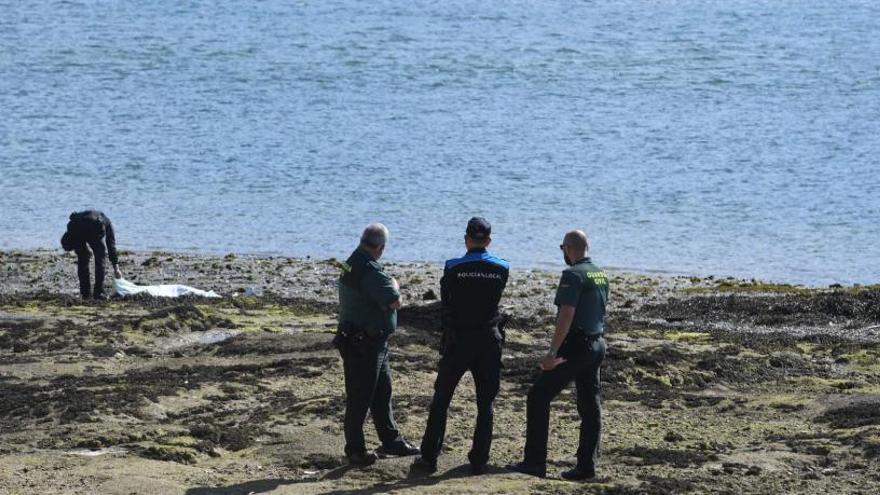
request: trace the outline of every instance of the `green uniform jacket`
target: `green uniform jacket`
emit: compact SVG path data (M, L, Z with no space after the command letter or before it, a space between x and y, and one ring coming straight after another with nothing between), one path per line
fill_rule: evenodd
M575 313L569 333L560 351L580 351L578 341L583 342L584 338L603 334L606 309L609 291L609 286L606 274L587 257L579 260L573 265L563 271L554 302L558 306L567 305L575 307Z
M397 311L387 307L400 297L399 291L395 286L393 279L385 273L381 265L362 249L358 247L341 267L343 271L338 282L339 306L339 321L349 323L371 335L386 337L395 331L397 324Z

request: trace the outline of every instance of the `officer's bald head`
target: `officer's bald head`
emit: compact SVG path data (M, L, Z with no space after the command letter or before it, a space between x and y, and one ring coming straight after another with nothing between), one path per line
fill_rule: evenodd
M563 245L570 246L576 256L583 257L589 249L589 242L586 233L580 230L573 230L566 233L563 241Z

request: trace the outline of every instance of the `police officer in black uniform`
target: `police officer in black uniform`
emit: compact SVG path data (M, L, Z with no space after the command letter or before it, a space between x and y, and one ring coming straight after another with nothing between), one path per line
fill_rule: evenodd
M468 455L473 474L485 474L492 437L493 417L493 403L499 389L503 332L503 322L498 306L508 279L509 267L508 262L489 253L487 249L491 241L491 226L485 218L474 217L468 223L464 240L467 250L465 256L447 261L441 281L441 298L443 337L441 344L441 357L427 424L421 446L421 455L413 464L413 468L428 472L436 472L437 458L441 451L446 427L447 411L457 385L464 373L470 370L475 383L478 412L472 447Z
M103 287L105 275L105 257L109 256L116 277L121 279L122 275L118 267L118 256L114 230L110 219L102 212L95 210L88 210L80 212L75 212L70 215L66 231L61 240L62 248L66 251L75 251L78 258L78 273L81 296L85 299L91 297L99 299L104 297ZM93 253L95 258L95 276L94 293L90 289L89 261Z
M342 266L342 274L339 280L339 325L334 344L339 350L343 359L346 399L344 426L345 442L345 454L352 465L370 465L378 459L377 453L384 456L401 456L418 454L418 450L403 438L393 417L392 406L392 386L390 372L388 339L397 327L397 310L401 305L399 287L396 281L386 273L378 261L383 254L388 235L388 229L383 224L371 224L363 232L359 246ZM375 452L367 452L363 430L363 426L368 410L372 413L373 422L382 445Z
M594 477L598 458L601 426L600 387L600 366L605 356L604 321L609 288L606 274L587 257L588 241L585 232L576 230L566 233L561 247L568 268L563 271L555 299L558 310L556 330L547 354L541 361L540 366L543 371L529 392L527 404L527 435L523 462L507 466L510 470L541 477L546 476L546 467L550 402L572 381L576 383L578 412L581 420L579 445L576 468L561 473L562 478L570 480L586 480Z

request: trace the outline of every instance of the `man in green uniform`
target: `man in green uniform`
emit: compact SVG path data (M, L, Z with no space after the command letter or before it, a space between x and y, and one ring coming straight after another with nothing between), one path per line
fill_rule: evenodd
M527 435L523 462L507 466L510 470L541 477L546 476L546 466L550 402L572 381L576 383L578 412L581 420L576 468L560 473L564 479L581 480L594 478L599 452L601 424L600 389L600 366L605 356L604 321L608 292L608 276L587 258L588 242L585 232L575 230L567 233L560 248L569 267L562 274L555 300L558 310L555 333L548 352L541 361L540 366L543 371L529 392L527 404Z
M392 389L388 353L388 339L397 327L397 310L401 305L399 287L396 281L386 273L378 261L383 254L389 231L383 224L370 224L363 232L359 246L342 266L343 272L338 283L339 299L339 327L334 343L340 351L344 366L346 405L344 424L345 454L353 465L368 465L376 462L377 454L366 450L363 426L368 409L372 414L373 422L382 445L376 452L381 455L414 455L420 452L403 438L393 417L392 406Z

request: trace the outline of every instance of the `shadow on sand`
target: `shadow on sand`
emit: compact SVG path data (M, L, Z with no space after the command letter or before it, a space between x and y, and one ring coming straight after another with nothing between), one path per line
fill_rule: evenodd
M289 479L273 479L257 480L228 486L208 487L198 487L187 490L185 495L236 495L257 494L270 492L282 486L342 479L348 471L356 468L350 464L330 471L320 478L312 478L299 480ZM466 464L444 472L439 475L426 475L421 472L410 469L406 478L392 482L385 482L358 489L339 489L320 493L320 495L368 495L393 493L399 490L420 486L431 486L442 482L446 480L465 477L470 475L470 466Z

